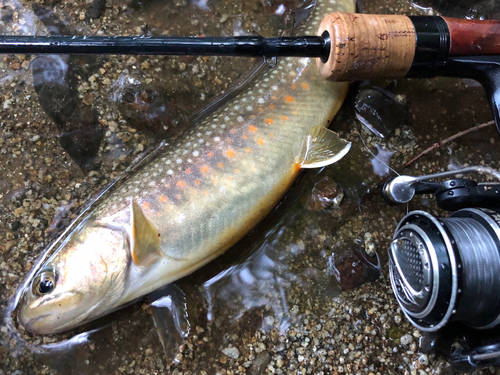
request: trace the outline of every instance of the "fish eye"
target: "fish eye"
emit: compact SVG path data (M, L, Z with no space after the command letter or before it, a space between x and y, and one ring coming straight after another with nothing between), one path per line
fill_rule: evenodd
M54 289L55 285L55 274L53 270L49 269L45 269L40 272L34 281L32 290L35 295L41 296L50 293Z

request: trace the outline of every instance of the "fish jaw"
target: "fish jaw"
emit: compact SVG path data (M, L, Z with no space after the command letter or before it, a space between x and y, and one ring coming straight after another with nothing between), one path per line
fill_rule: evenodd
M55 295L45 299L35 299L27 303L22 303L17 315L18 322L30 332L36 334L49 334L61 332L79 324L83 320L86 315L83 307L85 306L82 302L84 298L83 294L77 291L71 291ZM80 309L71 309L67 311L63 309L54 309L53 305L62 306L80 306ZM69 328L67 321L72 322ZM24 296L25 302L28 296Z

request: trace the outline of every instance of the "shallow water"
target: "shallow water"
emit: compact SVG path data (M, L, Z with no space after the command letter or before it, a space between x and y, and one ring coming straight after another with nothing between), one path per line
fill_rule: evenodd
M357 87L356 83L332 127L354 143L350 154L335 166L304 173L276 209L243 240L211 264L176 283L176 287L151 297L162 303L139 302L68 334L48 337L35 337L10 324L4 308L1 330L0 373L94 374L99 373L202 373L368 373L395 374L423 372L455 373L441 358L421 353L418 345L420 334L405 321L391 293L386 270L386 250L398 222L407 208L386 206L375 187L390 173L380 159L396 169L424 148L455 133L492 119L482 89L462 80L440 79L366 82L392 92L406 103L407 117L390 138L380 139L364 131L353 111ZM198 112L249 76L260 60L210 57L60 57L0 56L0 156L0 303L6 309L16 290L48 242L72 220L86 202L126 169L134 160L157 145L160 138L172 141ZM274 15L280 4L256 1L156 1L107 2L103 16L89 20L85 3L46 1L48 9L21 2L4 2L0 9L1 33L38 34L54 33L105 34L233 35L247 33L271 36L290 32L294 17ZM404 173L423 174L460 166L482 164L498 168L498 136L493 126L452 142L422 158ZM481 1L468 8L460 4L452 8L445 2L383 1L362 4L364 12L423 14L441 11L458 17L499 15L494 3ZM428 196L411 203L409 209L423 208L437 211ZM154 323L170 333L161 337L167 347L167 360ZM162 295L171 293L172 299L161 299ZM364 250L379 257L363 256ZM382 277L376 266L382 263Z

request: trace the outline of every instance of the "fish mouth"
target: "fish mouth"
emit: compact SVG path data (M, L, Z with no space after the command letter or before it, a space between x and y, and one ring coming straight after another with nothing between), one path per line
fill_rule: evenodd
M80 306L83 295L79 292L67 292L52 296L43 300L33 301L30 303L26 303L18 309L17 317L18 323L24 327L28 331L34 334L51 334L60 332L73 327L73 322L78 320L78 316L82 316L82 311L72 308L66 309L61 307L62 301L67 306Z
M18 320L20 325L21 325L28 331L32 333L38 334L42 334L45 332L41 332L34 327L37 324L35 323L39 322L50 315L48 314L42 315L35 318L32 318L26 321L22 321L24 320L22 315L21 312L18 315Z

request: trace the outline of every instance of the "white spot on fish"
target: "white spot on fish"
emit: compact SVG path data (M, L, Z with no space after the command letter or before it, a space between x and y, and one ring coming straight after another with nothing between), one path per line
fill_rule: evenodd
M171 169L170 168L167 172L168 175L172 175L173 174L173 170Z
M253 109L253 107L252 106L248 106L246 107L247 111L252 111Z
M203 139L199 139L198 142L199 143L201 144L205 141Z
M194 157L198 157L199 155L199 151L195 150L195 152L194 150L192 154Z
M263 98L259 98L258 101L259 104L264 104L265 102L265 100Z
M237 119L238 122L243 122L243 120L244 120L242 116L238 116Z
M155 181L151 181L151 183L150 181L148 185L151 186L155 186L156 184L156 182Z
M176 162L177 164L181 164L182 163L182 159L177 159Z
M227 115L224 119L225 121L229 121L230 119Z
M215 137L214 140L216 142L220 142L220 137Z

